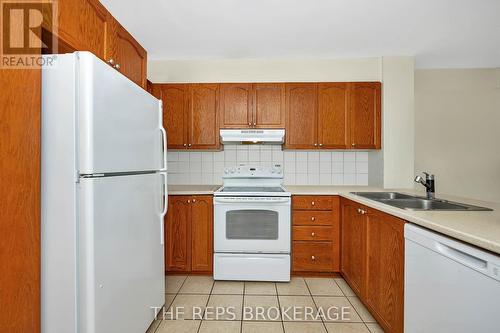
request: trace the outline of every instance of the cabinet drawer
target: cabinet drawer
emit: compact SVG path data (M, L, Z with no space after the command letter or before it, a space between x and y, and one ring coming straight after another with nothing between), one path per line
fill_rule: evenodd
M317 226L293 226L293 241L333 241L333 227Z
M332 196L293 196L292 201L292 208L302 210L332 210L333 204L333 200Z
M309 225L313 226L318 225L332 225L334 217L331 211L292 211L293 226L302 225Z
M296 271L330 272L334 270L332 242L312 242L294 241L292 249L292 263L294 272Z

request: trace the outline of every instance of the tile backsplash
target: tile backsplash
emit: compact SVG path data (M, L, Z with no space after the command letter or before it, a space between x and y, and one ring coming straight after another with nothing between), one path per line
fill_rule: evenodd
M224 145L224 151L217 152L175 151L168 151L168 162L169 184L176 185L197 184L222 184L223 168L236 166L243 163L261 166L270 166L274 164L283 164L285 185L368 185L368 152L336 151L283 151L279 145Z

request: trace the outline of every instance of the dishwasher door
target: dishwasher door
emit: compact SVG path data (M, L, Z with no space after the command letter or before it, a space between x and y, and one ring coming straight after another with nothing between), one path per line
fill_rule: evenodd
M441 333L500 332L500 257L452 239L407 223L405 229L405 333Z

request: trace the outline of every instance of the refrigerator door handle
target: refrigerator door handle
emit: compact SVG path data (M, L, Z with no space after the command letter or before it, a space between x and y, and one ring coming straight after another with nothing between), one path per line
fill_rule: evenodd
M163 180L163 191L162 196L163 196L162 200L163 204L163 208L161 214L162 220L161 218L160 225L160 244L164 245L164 218L167 212L168 208L168 199L167 176L166 172L161 172L160 175L162 176Z
M160 131L162 136L163 148L163 166L161 170L167 170L167 135L165 130L161 125L160 127Z

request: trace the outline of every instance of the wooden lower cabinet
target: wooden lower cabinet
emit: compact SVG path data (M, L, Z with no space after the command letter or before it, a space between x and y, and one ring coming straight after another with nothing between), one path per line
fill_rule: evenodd
M331 273L339 271L339 252L340 248L339 237L339 198L335 196L292 196L292 271L297 274L304 273L308 274L323 273Z
M168 210L165 223L165 262L166 271L177 272L191 271L190 251L191 237L191 203L191 196L170 196L169 201Z
M342 248L341 273L354 291L387 333L402 333L404 324L404 227L405 221L387 214L346 199L342 199L341 206L341 228Z
M169 203L168 212L165 221L165 266L166 272L181 272L186 273L193 272L212 273L213 243L213 201L212 196L169 196Z
M368 214L367 231L367 250L368 256L367 265L366 302L387 332L403 332L404 308L404 221L390 215L376 211L371 210Z
M358 210L360 209L358 204L354 202L342 199L341 212L342 217L341 226L341 271L353 290L359 295L364 295L366 288L366 222L362 217Z
M197 196L192 198L191 217L191 271L196 272L212 272L213 254L213 222L213 204L212 197L208 196Z

